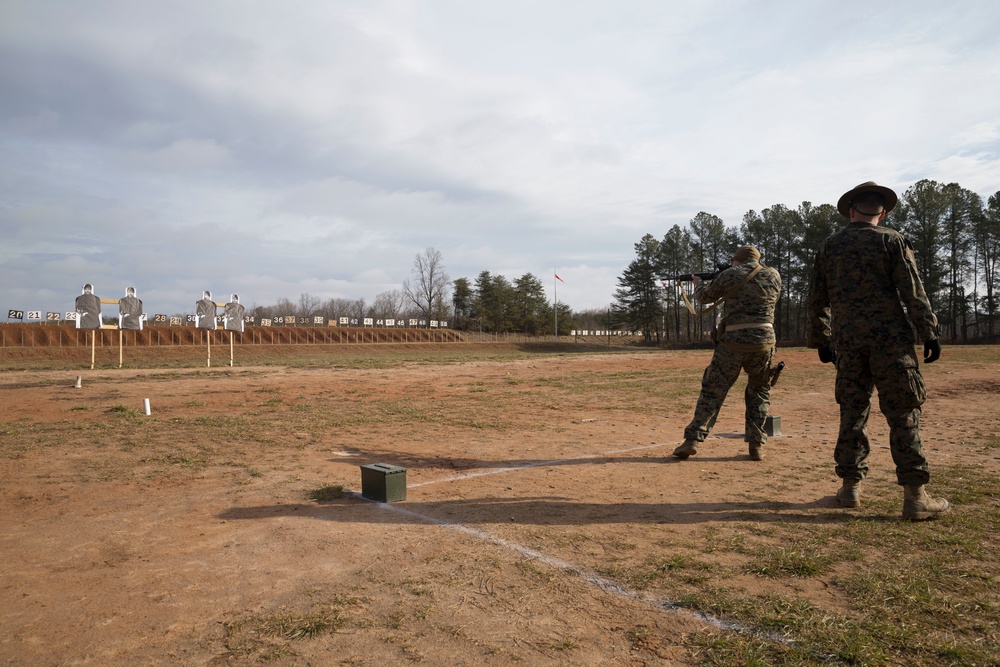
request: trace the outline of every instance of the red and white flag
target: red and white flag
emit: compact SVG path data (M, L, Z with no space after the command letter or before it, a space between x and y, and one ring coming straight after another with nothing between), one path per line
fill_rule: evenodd
M559 274L554 274L555 278L560 282L564 282L562 278L557 275Z

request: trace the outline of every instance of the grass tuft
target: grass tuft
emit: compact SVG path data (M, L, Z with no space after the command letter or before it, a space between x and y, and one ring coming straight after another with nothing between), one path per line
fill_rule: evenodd
M310 491L307 496L311 499L318 502L327 502L339 499L344 496L344 489L343 485L337 485L329 484Z

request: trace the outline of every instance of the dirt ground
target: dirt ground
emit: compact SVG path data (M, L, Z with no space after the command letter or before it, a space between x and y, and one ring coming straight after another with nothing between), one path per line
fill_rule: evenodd
M0 379L0 665L256 664L369 665L419 663L435 665L701 665L690 636L720 624L675 606L670 591L639 591L607 574L613 567L739 522L821 523L836 520L832 453L837 427L832 368L818 364L811 350L790 349L780 352L788 367L771 398L783 432L769 441L764 462L749 462L743 439L742 382L734 389L709 440L698 456L683 463L668 457L690 416L709 351L565 354L364 368L273 367L3 371ZM946 351L941 363L924 368L930 396L925 406L924 439L932 466L964 463L1000 468L998 450L977 445L1000 434L1000 364ZM384 504L361 498L360 466L376 462L406 467L406 501ZM874 448L869 486L893 486L885 423L875 407L870 424ZM787 584L835 609L841 602L820 580ZM326 485L343 485L344 495L316 501L309 496ZM751 590L774 584L747 576L735 584ZM650 391L634 387L660 377Z

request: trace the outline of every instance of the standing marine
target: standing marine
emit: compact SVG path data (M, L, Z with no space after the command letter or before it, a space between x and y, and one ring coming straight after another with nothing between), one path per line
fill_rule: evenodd
M684 431L684 442L673 451L673 456L683 460L695 454L715 423L729 390L744 369L749 377L745 392L745 439L749 444L749 459L758 461L763 459L762 448L768 438L764 428L770 405L771 365L775 352L776 338L773 325L775 308L782 286L778 271L760 263L761 254L754 246L746 245L737 249L732 258L731 267L718 274L713 280L703 283L694 275L695 297L698 301L722 303L724 315L717 328L715 352L703 375L701 390L693 418Z
M904 487L903 518L913 520L932 519L949 510L949 501L930 497L924 489L930 476L920 437L920 419L926 392L915 349L916 340L924 341L924 363L932 363L941 356L937 320L920 279L912 247L906 238L895 230L878 226L899 201L896 194L891 189L868 181L846 192L838 201L837 210L851 222L825 240L817 254L811 276L807 331L807 347L817 348L820 362L836 364L835 398L840 407L840 427L835 451L836 473L843 481L836 498L843 507L860 506L859 482L866 478L870 448L867 427L874 387L878 389L879 406L890 428L889 442L898 484Z

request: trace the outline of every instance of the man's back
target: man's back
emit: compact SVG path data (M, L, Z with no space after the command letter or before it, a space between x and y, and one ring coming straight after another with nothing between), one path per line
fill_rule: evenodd
M819 321L814 315L829 307L833 346L842 349L916 341L917 335L903 305L923 330L919 333L923 339L936 328L936 321L919 277L911 248L905 238L895 230L862 222L853 222L826 240L817 255L810 298L811 341L818 342L822 334L814 329Z

